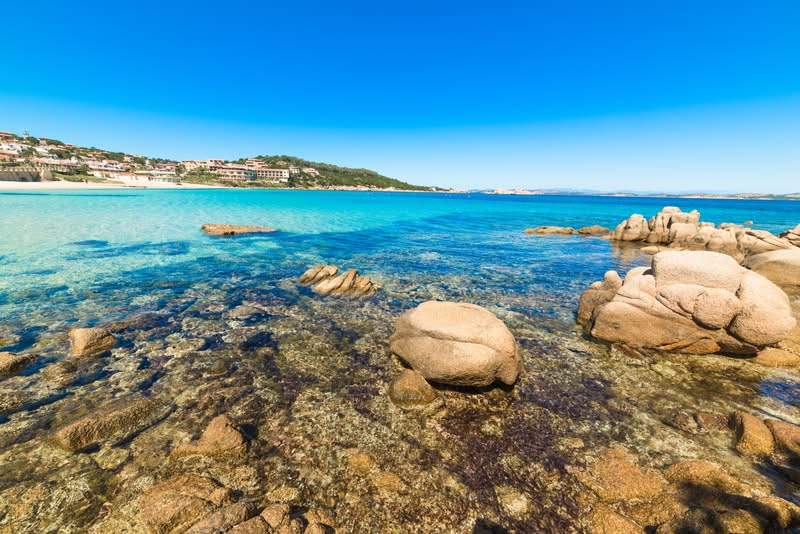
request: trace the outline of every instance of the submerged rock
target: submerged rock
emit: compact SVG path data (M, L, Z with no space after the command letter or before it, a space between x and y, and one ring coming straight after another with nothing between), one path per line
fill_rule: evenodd
M360 276L357 269L349 269L343 273L337 275L338 267L331 265L320 265L307 270L297 281L302 285L310 285L315 293L325 295L330 294L346 296L366 297L375 293L379 287L373 282L369 276Z
M732 421L736 432L737 440L736 449L745 456L756 457L767 457L772 453L774 446L774 439L769 429L761 420L754 416L743 412L736 412L733 416Z
M487 386L497 380L508 385L513 385L522 369L522 363L515 339L503 322L485 308L467 303L428 301L405 313L397 320L395 330L390 339L390 349L428 380L446 384L465 386Z
M581 297L578 318L593 337L614 343L622 343L632 347L701 354L720 352L755 354L759 348L778 343L789 335L796 324L787 295L767 279L740 266L731 258L722 254L703 251L670 251L657 254L652 259L652 268L641 267L630 270L621 286L615 274L607 273L604 281L592 285Z
M399 375L394 380L389 387L389 397L396 405L407 408L419 407L426 406L438 398L437 392L425 379L421 374L416 371L410 369L406 369Z
M768 367L787 368L800 367L800 355L794 353L780 348L768 348L761 351L753 358L748 361Z
M18 355L8 352L0 352L0 377L2 377L14 374L22 370L29 364L36 360L39 356L34 354Z
M661 493L666 489L667 482L658 470L643 468L635 464L633 459L624 449L612 449L603 454L592 464L588 470L580 473L578 477L581 483L594 492L600 500L607 503L645 501L652 499Z
M231 491L208 478L195 475L182 475L153 486L139 498L138 504L142 520L155 533L184 532L200 519L212 513L223 506L233 504Z
M173 449L171 456L180 457L193 455L214 456L237 456L243 454L247 449L247 441L238 426L225 415L221 415L214 418L209 424L199 439L195 442L182 444Z
M264 226L252 225L215 224L204 224L200 227L206 234L214 236L233 236L247 234L269 233L277 231L276 229Z
M775 440L776 448L782 452L788 454L793 460L793 462L800 465L800 426L785 422L773 419L769 419L764 422L771 432Z
M110 405L92 412L78 420L61 428L53 435L52 440L58 446L72 452L79 452L93 445L107 441L118 442L146 428L163 416L166 406L159 401L148 397L133 396L135 397L117 401Z
M524 231L526 234L545 235L571 235L575 233L575 229L572 227L546 226L541 226L533 228L528 228Z
M72 329L69 333L71 344L71 355L78 357L83 357L101 354L110 350L115 344L115 339L112 333L105 328L97 327L92 328L78 328Z

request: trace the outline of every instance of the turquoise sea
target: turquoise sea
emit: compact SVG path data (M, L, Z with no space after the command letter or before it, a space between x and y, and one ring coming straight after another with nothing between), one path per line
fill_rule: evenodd
M788 201L342 192L134 189L0 193L0 351L40 354L41 358L20 375L0 381L0 522L34 532L45 523L77 531L92 525L119 525L137 519L124 505L135 498L137 483L183 470L202 469L248 498L333 509L345 532L372 524L376 531L465 531L478 523L532 531L576 529L577 490L571 472L594 449L621 443L652 465L715 454L733 470L749 468L732 454L725 435L686 436L663 422L671 410L698 408L723 414L740 405L795 419L800 402L796 378L779 371L743 371L733 381L730 367L742 364L715 357L641 362L585 339L573 322L580 292L611 268L623 272L650 259L596 237L527 236L524 228L541 225L613 227L634 212L650 217L667 204L700 211L704 222L755 222L754 227L777 233L800 223L800 203ZM467 301L487 307L507 323L522 347L527 371L516 388L479 394L446 389L444 411L430 416L408 415L390 405L384 388L401 367L389 353L387 341L398 314L429 299ZM132 393L156 396L171 404L170 414L157 424L113 448L69 457L46 444L50 432L92 409ZM211 417L225 412L252 428L255 443L240 469L245 481L221 473L219 465L178 465L167 456L175 442L197 436ZM64 360L68 350L66 334L71 327L118 323L119 344L110 355L55 382L42 371ZM382 290L366 301L320 297L294 282L308 267L322 263L356 269L378 281ZM60 496L64 510L40 509L35 518L8 508L48 480L46 498L55 500L59 479L93 489ZM278 228L276 233L232 238L209 237L199 229L203 223L259 224ZM352 449L370 454L381 470L401 479L402 491L347 466ZM528 496L526 516L503 504L514 491ZM124 459L110 468L101 460L113 452ZM783 485L782 496L797 499L797 486Z

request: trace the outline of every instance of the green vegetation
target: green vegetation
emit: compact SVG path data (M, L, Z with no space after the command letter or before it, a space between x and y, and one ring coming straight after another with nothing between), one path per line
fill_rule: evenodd
M307 172L302 172L298 175L290 176L289 186L294 188L317 187L343 187L392 188L403 190L427 191L433 189L429 187L412 185L402 181L384 176L372 170L342 167L327 163L313 162L290 156L283 155L279 156L259 156L255 158L274 168L287 168L292 165L301 169L308 168L316 169L319 175ZM237 162L242 163L247 160L242 159Z

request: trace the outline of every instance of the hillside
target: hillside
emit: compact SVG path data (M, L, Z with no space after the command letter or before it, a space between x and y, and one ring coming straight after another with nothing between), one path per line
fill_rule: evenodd
M370 169L341 167L330 163L314 162L291 156L283 155L279 156L258 156L252 159L262 162L266 166L278 168L296 167L300 169L300 174L290 177L289 182L290 187L302 188L353 187L380 188L378 189L392 188L400 190L433 190L429 187L413 185L399 180L382 175ZM239 164L243 164L248 160L243 159L233 162Z
M341 167L330 163L314 162L291 156L265 156L236 160L194 160L178 161L92 147L83 147L48 138L0 132L0 167L34 167L51 171L53 179L76 181L113 182L134 185L150 182L195 183L245 188L299 188L386 189L425 191L435 188L414 185L382 175L369 169Z

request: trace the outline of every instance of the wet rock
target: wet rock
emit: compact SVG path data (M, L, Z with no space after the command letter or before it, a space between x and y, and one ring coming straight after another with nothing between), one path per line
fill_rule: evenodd
M719 522L719 515L714 511L701 508L695 508L689 510L680 516L674 517L658 526L655 530L655 534L717 534L722 531L718 528Z
M261 512L260 517L263 518L270 528L274 529L278 529L285 526L288 526L291 521L290 512L290 507L286 504L279 503L266 506Z
M434 388L429 384L421 374L413 370L406 369L392 381L389 387L389 398L397 405L406 408L422 407L429 404L438 398L438 394Z
M781 498L772 496L756 499L757 506L755 508L758 514L772 523L784 529L794 525L800 524L800 506Z
M221 415L214 418L209 424L199 439L195 442L182 444L173 449L171 454L174 458L194 455L211 456L217 457L222 456L239 456L245 453L247 449L247 441L238 426L225 415Z
M665 422L670 426L691 434L696 434L703 433L705 430L697 421L693 415L680 411L673 411L665 417Z
M743 262L744 266L760 274L771 281L782 286L800 286L800 248L794 247L790 249L781 249L750 256Z
M65 361L56 362L45 367L40 372L42 379L55 384L61 387L65 387L72 384L77 378L78 368L71 362L64 360Z
M782 368L790 368L800 366L800 355L778 348L768 348L759 352L757 356L747 361L767 367Z
M526 234L541 235L570 235L575 233L575 229L571 227L547 226L541 226L533 228L528 228L524 231Z
M507 515L523 522L530 513L531 505L528 496L522 492L510 486L496 486L495 491L500 506Z
M302 285L310 285L315 293L325 295L329 294L356 297L366 297L375 293L380 288L367 276L360 276L357 269L350 269L338 275L338 267L330 265L322 265L308 269L297 281Z
M604 282L594 284L582 295L579 317L594 338L635 347L699 354L720 352L752 354L760 347L776 343L787 337L796 324L787 295L768 280L741 267L729 257L714 252L688 251L684 252L662 252L653 257L651 270L643 267L631 270L612 298L607 300L614 284L608 283L609 274Z
M645 531L635 523L607 506L602 504L597 504L588 518L590 526L590 531L594 534L640 534Z
M195 475L181 475L156 485L145 492L138 500L138 505L141 516L145 524L155 533L182 532L202 518L212 513L221 507L234 503L230 491L210 479Z
M257 511L255 504L247 502L239 502L222 507L218 510L207 515L192 525L186 532L186 534L204 534L218 532L225 532L229 529L255 516Z
M204 224L200 227L206 234L214 236L233 236L247 234L271 233L276 231L276 229L264 226L252 225L215 224Z
M643 468L633 463L632 458L622 449L612 449L601 456L592 464L588 470L580 473L578 477L579 481L596 494L602 502L612 503L621 501L632 502L650 500L665 490L667 483L661 473L654 469Z
M305 512L304 517L309 524L314 524L334 528L336 524L333 515L327 511L319 508L312 508Z
M405 313L397 320L395 330L390 339L390 349L428 380L441 383L465 386L487 386L497 380L509 385L513 385L522 369L519 349L513 336L503 322L485 308L467 303L428 301Z
M0 377L8 376L17 373L23 369L38 358L38 355L30 354L22 355L18 355L8 352L0 352Z
M762 520L753 514L743 509L728 511L719 514L719 524L723 532L727 534L755 534L766 531Z
M800 464L800 426L785 422L773 419L769 419L764 422L771 432L774 438L776 447L781 451L790 455L794 460L794 462Z
M583 235L595 235L608 234L611 232L608 228L597 225L592 225L590 226L586 226L581 228L577 230L577 233Z
M229 534L272 534L273 530L269 527L264 519L260 516L256 516L234 526L226 532Z
M120 447L104 447L92 455L99 467L105 470L114 471L123 466L130 458L131 454L129 449Z
M112 333L105 328L97 327L93 328L77 328L73 329L68 333L71 341L71 355L78 357L83 357L101 354L110 350L115 344L115 339Z
M664 470L663 474L666 479L680 487L704 487L718 490L727 494L740 495L749 495L750 491L748 487L723 471L717 465L701 460L690 460L674 464Z
M736 434L736 449L743 455L756 458L769 456L772 452L774 445L773 437L768 427L759 419L752 415L740 411L733 414L732 421Z
M117 401L106 407L97 410L68 425L64 426L52 436L52 441L57 445L69 451L78 452L98 443L110 441L115 442L121 441L149 426L161 417L165 411L165 405L159 401L148 397L136 397Z

